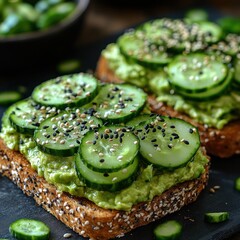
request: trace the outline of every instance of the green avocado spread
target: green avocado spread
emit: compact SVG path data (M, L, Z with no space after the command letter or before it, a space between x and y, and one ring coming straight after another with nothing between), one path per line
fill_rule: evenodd
M163 69L150 70L150 69L131 61L127 60L121 53L117 44L112 43L108 45L106 49L103 52L103 56L106 58L110 68L114 70L115 74L121 79L125 81L147 89L155 94L158 101L163 102L172 107L177 111L186 113L192 118L203 124L220 129L230 121L240 117L240 98L239 93L232 91L220 96L214 100L206 101L193 101L187 100L177 93L170 87L166 74Z
M208 160L199 149L193 160L189 162L186 166L178 168L173 171L159 172L150 165L146 167L142 167L138 178L128 187L120 191L114 192L100 191L88 188L79 180L76 173L74 163L74 157L57 157L46 154L38 150L32 138L18 133L10 126L7 116L3 120L2 130L0 136L9 148L20 151L28 160L33 168L37 171L39 175L44 177L48 182L53 184L61 191L67 192L73 195L85 197L92 201L99 206L105 208L123 210L128 210L135 204L139 202L152 200L154 196L159 195L171 187L179 183L189 180L197 178L201 175Z

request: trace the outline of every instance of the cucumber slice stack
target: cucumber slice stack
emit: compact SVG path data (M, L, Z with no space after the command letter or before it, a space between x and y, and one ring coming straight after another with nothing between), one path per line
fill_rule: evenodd
M65 76L44 82L33 91L32 97L16 103L7 110L5 116L18 133L29 135L35 142L39 150L52 156L69 157L75 161L76 172L79 178L87 187L103 191L118 191L129 186L136 178L143 167L150 164L161 170L167 171L182 166L192 160L200 145L199 135L196 129L190 124L178 119L159 116L154 114L149 115L141 113L148 98L144 91L134 86L126 84L107 84L100 85L87 75L81 75ZM91 83L99 89L96 97L90 101L89 96L81 96L81 100L74 102L74 106L80 101L87 104L80 107L72 107L63 103L69 93L65 84L76 87L77 81L81 89L86 78ZM46 102L50 102L50 106L45 106ZM44 99L36 99L41 95ZM64 111L63 106L68 106Z
M224 64L217 60L212 59L209 55L196 53L193 53L185 56L181 55L177 56L169 65L168 68L169 82L174 89L180 94L190 99L195 100L207 100L212 98L218 96L227 89L230 84L232 80L232 73L230 69Z
M89 187L100 190L115 191L119 190L129 185L135 178L137 174L139 160L137 156L139 147L139 140L130 130L124 127L116 126L105 126L96 131L88 132L83 138L80 145L79 152L76 158L76 168L79 178Z
M195 23L188 22L181 20L176 20L164 18L165 19L158 19L151 21L145 23L136 29L125 33L118 38L117 43L121 52L131 64L131 61L138 63L138 64L152 68L159 68L171 62L173 57L177 53L186 53L204 51L209 45L220 41L223 35L222 29L217 24L207 21L203 21Z

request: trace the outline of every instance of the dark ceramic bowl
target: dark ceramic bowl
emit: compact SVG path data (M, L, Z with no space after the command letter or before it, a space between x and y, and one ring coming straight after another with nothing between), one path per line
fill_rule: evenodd
M79 0L75 12L69 17L58 24L46 30L39 31L20 34L14 36L8 37L0 37L0 73L4 72L8 72L10 73L15 70L29 70L35 67L40 64L42 66L49 64L49 63L61 58L65 54L72 49L78 36L81 29L86 11L89 4L89 0Z

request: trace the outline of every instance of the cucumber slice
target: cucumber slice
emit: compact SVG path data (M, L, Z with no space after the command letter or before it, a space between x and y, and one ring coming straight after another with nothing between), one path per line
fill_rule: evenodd
M178 89L178 93L179 93L187 98L188 98L191 100L195 100L204 101L212 99L219 96L225 91L227 90L231 83L233 78L233 74L232 70L229 70L229 73L223 83L215 87L208 89L204 92L194 93L188 93L183 91L179 91Z
M182 224L177 221L173 220L170 220L165 222L161 224L160 224L154 229L154 233L156 240L177 240L181 236L182 230Z
M79 154L77 154L75 159L76 171L79 178L82 181L90 188L92 188L101 191L107 191L112 192L120 190L127 187L128 186L135 180L138 174L139 165L139 161L138 157L135 158L132 164L127 167L116 172L109 173L107 172L104 173L96 172L88 168L81 159Z
M38 103L42 105L50 106L55 107L62 109L69 107L78 107L88 103L96 96L98 89L98 83L96 79L90 75L81 73L79 74L67 75L55 78L42 83L35 88L32 93L32 98Z
M180 119L163 116L156 116L155 119L150 119L149 121L142 124L137 128L135 128L135 134L139 137L140 143L140 152L143 157L149 164L153 164L155 167L162 168L166 168L171 169L179 167L188 163L194 156L200 146L200 141L199 134L196 128L190 124Z
M148 22L144 23L142 27L143 35L144 33L145 38L149 39L151 43L156 43L157 45L166 46L166 43L172 36L173 31L166 22L168 20L164 19L158 19Z
M96 131L91 131L86 134L82 139L79 150L79 153L86 166L91 169L98 172L115 172L124 168L130 165L133 161L138 153L139 147L139 141L137 137L128 129L124 127L118 126L105 126Z
M204 218L206 219L204 220L210 223L218 223L223 222L229 219L229 213L227 212L213 212L209 213L205 213Z
M168 69L169 79L170 83L175 89L179 89L183 92L191 93L200 92L204 92L208 89L215 87L222 83L225 79L227 75L228 71L227 67L222 63L216 60L212 60L210 56L203 54L195 53L187 55L179 55L169 64Z
M42 106L33 101L33 100L29 98L16 103L15 103L13 108L11 108L11 112L9 116L9 119L11 124L16 130L16 131L20 133L33 135L34 131L39 127L41 122L45 120L47 118L56 115L59 111L55 108L48 107Z
M165 51L169 49L171 51L173 50L178 51L182 51L186 49L189 44L190 39L192 38L189 25L188 25L181 20L175 19L169 19L165 18L163 19L157 19L146 23L142 26L142 30L145 37L150 43L152 43L156 44L161 51ZM169 56L171 56L170 53Z
M118 39L117 43L122 53L128 58L142 65L152 67L156 67L160 66L165 65L171 61L171 55L164 50L160 50L158 46L147 39L142 37L144 35L142 34L138 34L134 32L130 32L123 35Z
M206 41L208 43L213 43L217 42L222 38L223 34L222 30L220 26L212 22L206 21L203 21L196 23L199 29L198 32L199 30L200 35L202 35L205 42Z
M40 150L46 153L57 156L63 156L65 157L74 155L77 151L81 140L84 135L90 130L98 128L102 123L101 119L97 119L96 117L87 115L77 109L69 112L63 112L55 116L56 117L49 118L42 122L38 129L34 132L34 138L37 145Z
M103 85L99 91L98 95L94 98L92 102L82 107L87 110L86 113L93 114L97 117L100 118L106 122L111 123L118 123L125 122L129 120L135 116L139 114L144 107L147 99L147 95L141 89L131 85L123 84L106 84L108 85Z
M32 219L27 219L23 218L15 221L10 225L9 230L13 237L20 240L48 240L50 237L50 230L48 226L44 223L40 221Z

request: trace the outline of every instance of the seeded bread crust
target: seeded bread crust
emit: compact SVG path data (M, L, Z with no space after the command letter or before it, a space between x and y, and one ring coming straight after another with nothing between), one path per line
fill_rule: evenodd
M232 156L236 154L240 154L240 119L231 122L226 125L221 129L217 129L212 127L208 127L195 121L185 114L177 111L163 103L156 100L154 96L149 96L148 99L152 112L154 112L162 115L166 115L183 119L191 123L195 126L198 127L201 139L202 144L206 149L208 154L222 158L227 158ZM99 60L97 65L96 74L99 79L104 82L109 82L122 83L123 81L116 76L114 72L108 66L107 61L102 55Z
M23 155L18 152L9 149L0 138L0 174L9 178L26 194L34 198L36 202L61 221L76 232L85 237L97 240L105 240L121 236L135 228L145 225L158 219L166 215L174 212L186 205L195 201L200 193L205 187L208 181L209 169L209 165L206 166L205 171L200 177L194 180L182 183L166 191L159 196L157 196L150 202L145 202L137 204L128 212L115 210L109 210L99 207L92 202L84 198L74 197L68 194L57 191L56 187L48 183L33 170L28 162Z

